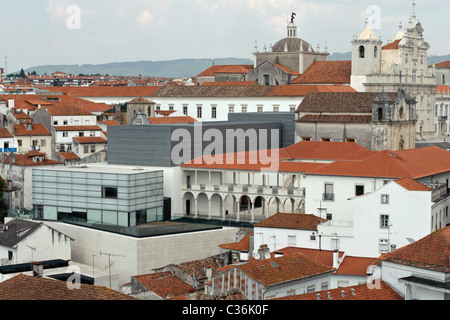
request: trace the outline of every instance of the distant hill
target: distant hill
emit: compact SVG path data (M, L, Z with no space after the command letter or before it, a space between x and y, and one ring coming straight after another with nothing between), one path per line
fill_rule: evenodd
M75 75L81 74L88 75L102 74L100 75L135 76L141 75L146 76L176 78L183 77L193 77L197 75L214 64L218 65L233 64L247 64L252 65L253 61L249 59L231 58L219 58L217 59L183 59L163 61L147 61L125 62L119 62L102 64L64 65L46 65L31 67L23 70L27 73L35 71L39 75L50 74L57 71L60 71Z

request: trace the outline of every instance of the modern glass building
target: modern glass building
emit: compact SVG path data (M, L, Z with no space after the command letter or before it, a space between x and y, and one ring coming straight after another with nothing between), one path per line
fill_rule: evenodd
M65 166L49 168L38 168L32 170L32 201L34 209L34 216L39 219L50 220L59 220L97 225L131 227L145 223L162 220L163 216L163 171L150 169L102 164L90 164L78 166Z

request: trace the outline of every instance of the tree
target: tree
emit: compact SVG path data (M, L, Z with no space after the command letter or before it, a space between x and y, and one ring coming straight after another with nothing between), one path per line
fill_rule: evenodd
M21 78L25 78L26 76L25 71L24 73L23 67L20 71L19 75Z

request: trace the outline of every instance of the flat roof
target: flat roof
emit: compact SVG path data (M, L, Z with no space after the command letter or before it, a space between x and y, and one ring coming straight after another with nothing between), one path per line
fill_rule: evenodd
M90 163L86 164L67 166L47 167L42 169L49 171L57 171L88 172L103 173L122 174L134 174L163 171L160 169L152 168L144 166L120 165L111 164L105 163Z

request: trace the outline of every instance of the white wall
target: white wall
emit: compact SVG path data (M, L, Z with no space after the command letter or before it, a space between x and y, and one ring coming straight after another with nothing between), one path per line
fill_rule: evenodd
M406 238L414 239L416 241L431 233L431 191L408 191L395 182L391 182L374 192L358 197L356 197L349 201L349 211L353 211L354 223L354 244L344 249L348 255L354 255L377 256L382 254L379 249L380 239L384 239L389 240L389 245L396 245L397 249L411 243ZM380 227L380 219L382 214L389 216L389 228L384 228ZM389 203L381 203L381 195L385 194L389 196Z
M111 274L118 274L118 281L112 289L119 290L118 286L129 282L131 276L149 273L155 268L162 267L170 264L191 261L206 258L220 253L219 244L234 242L236 238L237 228L225 228L221 229L142 238L137 238L58 222L46 221L47 224L75 239L72 245L72 261L92 266L94 258L95 266L108 265L108 256L104 254L100 255L100 252L114 254L110 260L114 263L111 268Z

